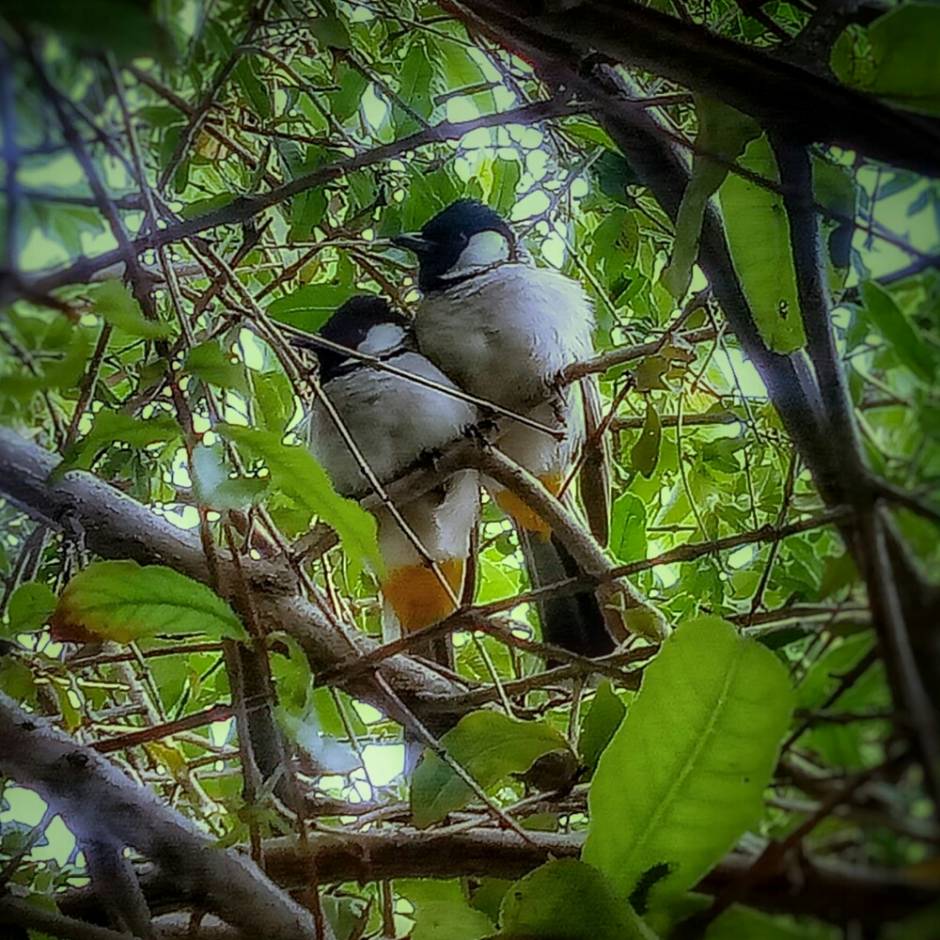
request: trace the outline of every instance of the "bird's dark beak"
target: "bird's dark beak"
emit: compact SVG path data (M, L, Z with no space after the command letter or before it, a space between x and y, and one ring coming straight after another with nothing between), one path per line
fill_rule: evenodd
M391 242L398 247L403 248L420 256L433 250L434 246L433 242L418 233L403 233L391 238Z

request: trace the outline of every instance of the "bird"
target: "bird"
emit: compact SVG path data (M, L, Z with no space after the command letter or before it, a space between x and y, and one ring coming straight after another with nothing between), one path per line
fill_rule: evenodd
M502 215L475 199L460 199L439 212L417 232L393 236L392 243L417 255L418 287L422 296L415 313L414 330L420 352L465 391L564 432L560 440L532 426L509 420L497 442L500 451L537 476L553 495L561 494L568 474L600 422L599 394L594 380L567 385L558 380L567 366L593 356L593 308L581 285L561 272L537 266ZM589 589L545 599L538 604L543 642L592 658L612 652L616 646L594 592ZM487 481L487 487L496 503L514 520L533 587L540 587L582 574L574 558L541 517L509 491ZM585 507L593 533L605 543L608 523L607 482L599 478L596 461L588 461L593 471L581 480L582 497L591 496Z
M391 482L428 454L435 453L473 427L478 419L476 407L465 400L391 372L295 333L290 342L314 352L318 363L320 388L379 483ZM375 509L379 550L386 568L380 580L383 601L383 635L388 640L439 622L455 610L455 600L461 596L479 505L479 480L474 470L457 471L438 486L399 507L401 515L420 545L419 549L386 506ZM445 389L455 389L454 383L416 349L410 321L381 297L358 294L341 305L319 331L319 338L381 361L395 369L430 381ZM371 489L360 463L322 399L312 407L309 428L310 448L341 495L360 498ZM442 638L415 646L412 651L451 669L450 640ZM426 561L434 561L437 572Z

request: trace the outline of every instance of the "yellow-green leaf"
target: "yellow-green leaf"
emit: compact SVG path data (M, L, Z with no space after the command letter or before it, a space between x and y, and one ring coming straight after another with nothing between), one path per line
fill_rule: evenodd
M276 433L231 425L220 425L217 429L220 434L264 461L270 473L273 486L286 496L299 507L320 518L334 529L339 537L346 553L355 564L368 563L374 571L381 573L384 567L378 547L376 523L374 517L355 502L338 494L324 469L304 447L286 445Z
M95 310L111 325L129 334L149 339L161 339L169 337L172 333L172 327L166 323L147 319L143 314L137 301L123 284L116 280L109 280L94 289L92 296Z
M61 639L79 640L87 636L125 643L156 635L199 634L215 638L245 639L246 635L240 620L227 603L206 586L172 569L160 565L142 566L130 559L94 562L70 580L61 594L51 621L54 635Z
M441 738L441 742L451 757L466 770L484 789L513 773L525 773L540 756L551 751L567 749L567 743L562 735L544 723L517 721L497 712L479 711L464 716L458 724ZM442 819L449 813L461 808L474 797L473 791L446 763L433 753L427 751L413 774L411 790L411 809L415 825L422 828Z
M770 349L783 354L802 348L805 340L797 289L789 223L781 194L732 172L719 188L719 197L734 268L737 274L761 336ZM766 136L761 136L749 144L739 163L742 167L773 185L779 185L778 167Z
M632 467L647 478L651 477L655 470L659 457L662 434L662 429L660 417L652 401L648 397L646 405L646 414L640 436L631 450L630 459Z
M769 782L795 700L786 669L772 653L757 642L741 637L731 624L715 616L686 621L664 643L658 656L645 670L642 685L618 731L601 756L589 793L590 825L583 858L607 875L620 898L628 898L645 878L652 899L674 896L693 887L763 815L762 793Z

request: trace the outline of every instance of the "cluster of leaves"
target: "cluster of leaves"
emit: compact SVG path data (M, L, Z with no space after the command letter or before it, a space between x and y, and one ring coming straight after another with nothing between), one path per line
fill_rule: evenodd
M718 199L739 273L767 344L783 353L803 345L788 229L777 191L776 165L759 127L702 96L660 106L678 134L697 142L692 181L675 228L597 123L585 116L472 130L453 141L395 150L281 202L250 225L213 228L211 251L232 263L241 290L233 288L197 238L170 246L167 256L179 283L175 299L154 256L143 259L156 284L153 317L118 280L62 288L56 296L67 312L21 299L0 324L0 419L61 454L65 469L88 469L186 529L197 526L199 505L218 544L235 533L248 551L259 527L292 543L320 519L338 531L342 545L306 568L308 577L337 601L337 612L374 637L381 631L374 526L368 514L339 497L303 446L310 389L285 363L266 323L313 331L354 292L383 292L405 309L417 299L409 259L384 241L467 194L506 212L536 258L582 281L596 305L598 353L663 337L656 353L602 375L604 401L618 404L612 427L615 484L609 553L620 564L639 562L688 542L707 542L813 517L823 506L752 369L706 294L688 308L680 332L663 336L705 281L693 264L705 201ZM888 760L897 730L882 667L873 665L848 689L839 684L870 652L874 640L857 573L835 529L819 526L777 542L762 538L639 571L635 582L679 628L645 671L639 694L609 683L581 694L581 721L569 691L536 683L516 701L525 723L490 710L468 715L442 741L496 804L533 829L588 830L583 862L557 861L517 882L398 881L395 916L419 938L508 936L647 937L698 907L689 891L746 831L768 839L787 834L806 817L806 795L776 769L779 750L810 779L875 769ZM143 7L93 0L81 19L35 15L40 58L80 122L95 164L132 236L149 229L119 99L124 97L163 222L192 221L352 156L361 156L443 121L462 122L545 97L533 71L425 3L282 3L161 4L158 31ZM90 560L79 531L54 536L3 505L0 562L6 582L0 652L0 690L53 716L85 743L198 713L230 696L220 641L245 636L240 620L214 593L167 568ZM940 188L915 176L821 149L814 154L815 196L823 217L837 337L869 465L886 480L918 495L935 492L940 469L937 319L940 277L921 262L940 242ZM13 122L3 128L19 150L18 224L4 229L6 257L25 275L115 247L114 234L25 59L6 74L20 90ZM266 623L282 727L299 749L302 780L321 795L377 807L398 801L407 783L386 772L399 727L347 694L316 686L299 645ZM233 730L228 724L151 740L124 753L129 770L232 845L254 830L287 834L292 823L265 801L247 806ZM832 66L842 80L928 112L937 108L936 72L922 65L926 25L897 27L897 16L935 21L936 8L912 3L868 28L852 27L835 46ZM801 843L806 851L894 868L917 864L929 855L910 818L935 839L917 770L906 770L874 812L830 816ZM475 602L510 598L525 588L517 543L501 513L485 505ZM474 794L443 760L426 756L408 789L413 823L427 828L474 804ZM542 661L488 636L455 635L457 673L475 684L534 676ZM382 928L378 886L339 885L325 908L343 938ZM828 930L733 907L712 924L708 936L830 936ZM68 845L55 863L22 865L12 877L41 895L60 889L84 870ZM535 773L558 753L573 803L534 816L517 809L532 792L556 788ZM731 3L711 2L702 14L728 37L764 41L766 27ZM901 510L899 528L928 567L940 562L934 522ZM1 808L0 862L22 849L22 794L11 787ZM777 23L791 33L806 23L803 6L780 4ZM518 634L535 636L535 612L521 605L508 623ZM107 44L115 70L79 52ZM681 335L714 326L704 343ZM643 93L660 94L664 83L645 80Z

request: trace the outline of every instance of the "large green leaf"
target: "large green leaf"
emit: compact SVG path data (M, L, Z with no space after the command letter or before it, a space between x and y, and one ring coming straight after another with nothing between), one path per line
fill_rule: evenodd
M709 200L725 179L729 171L729 165L741 155L747 143L759 135L761 129L751 118L718 100L704 95L695 95L695 104L699 125L690 180L683 194L675 226L676 232L671 261L662 276L663 283L678 300L685 295L691 282L692 268L698 254L698 245L705 212Z
M642 879L660 878L651 888L652 897L674 895L692 887L762 815L762 792L769 782L783 734L790 719L794 697L785 668L771 652L754 641L742 638L729 623L713 616L684 622L664 644L660 653L645 671L642 686L618 731L600 759L589 793L590 827L583 858L606 874L621 897L629 897Z
M396 890L414 905L414 928L409 936L414 940L482 940L493 935L494 925L486 915L470 906L460 882L452 880L402 879L395 882Z
M512 885L506 893L501 909L499 938L544 938L548 940L656 940L653 932L642 923L628 903L616 896L609 883L597 869L574 859L561 859L548 862Z
M791 235L788 219L781 195L738 174L731 172L719 189L719 197L733 263L761 336L769 348L781 354L801 349L805 342L790 239ZM780 184L777 165L766 136L762 136L749 144L739 163L743 168L775 185Z
M85 636L125 643L160 634L200 634L215 638L245 639L246 635L240 620L225 601L206 586L165 566L142 566L132 560L112 560L93 563L72 578L62 592L52 619L53 632L62 639L81 639Z
M299 507L320 518L335 530L350 560L357 565L367 562L375 572L382 572L384 567L378 547L375 518L355 502L338 494L324 469L304 447L286 445L279 435L268 431L223 424L215 429L222 435L246 450L266 464L270 473L273 487L285 495Z
M517 721L497 712L479 711L464 716L457 726L442 736L441 743L453 759L468 771L475 781L486 789L512 773L525 773L541 755L558 750L567 750L567 743L562 735L544 723ZM413 821L417 827L426 827L467 804L474 796L472 789L437 755L427 751L413 774L411 789L411 805Z

